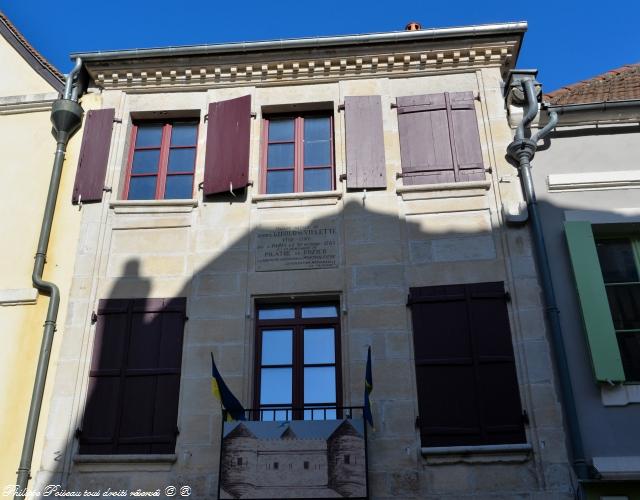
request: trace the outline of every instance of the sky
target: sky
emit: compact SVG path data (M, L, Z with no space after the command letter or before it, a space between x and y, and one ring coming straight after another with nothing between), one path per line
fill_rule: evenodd
M408 21L419 21L425 29L524 20L530 23L518 61L518 68L539 68L538 78L546 93L629 63L640 62L640 0L579 1L559 0L544 2L529 1L463 0L439 2L412 0L395 0L388 2L365 0L325 0L321 3L286 0L257 1L183 0L116 0L61 2L46 0L0 0L0 8L37 50L65 74L73 67L68 55L73 52L244 41L394 31L402 30Z

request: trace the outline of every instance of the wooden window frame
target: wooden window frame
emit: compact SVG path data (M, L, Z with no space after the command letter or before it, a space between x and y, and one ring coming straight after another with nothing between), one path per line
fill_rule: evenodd
M304 170L309 169L330 169L331 185L329 191L334 190L336 185L335 172L335 150L334 127L334 117L332 111L311 111L313 112L277 114L271 114L263 116L263 122L260 153L261 157L260 168L260 194L274 194L267 192L268 150L270 144L282 144L289 143L293 141L277 141L269 142L269 124L271 119L294 119L294 167L279 167L271 170L287 171L292 169L294 173L293 191L290 193L304 193ZM319 166L304 166L304 119L308 117L328 117L330 121L330 164Z
M195 183L195 169L197 160L197 156L199 129L200 124L197 119L183 118L185 119L179 119L159 121L155 120L145 121L134 121L132 126L130 147L128 154L127 167L122 199L129 200L130 181L132 177L148 177L157 176L155 194L153 199L163 201L166 187L167 176L192 175L191 195L193 196L193 187ZM156 150L159 149L160 153L158 169L157 173L132 174L133 159L136 151ZM169 154L171 149L194 149L196 153L194 157L194 164L191 171L184 171L168 173ZM191 123L195 125L196 129L196 142L192 145L170 146L171 134L174 124L179 124L181 123ZM148 147L136 148L137 133L140 126L147 126L149 125L162 125L162 129L161 142L159 147Z
M292 415L294 420L304 420L304 409L336 407L336 418L341 418L342 398L342 385L340 311L339 302L328 301L312 302L292 302L260 303L256 304L254 378L254 394L253 405L255 409L283 408L288 405L276 404L261 405L260 400L262 357L262 330L292 329L293 333L293 348L291 365L267 365L271 368L286 367L292 366L292 401L290 406L294 409ZM335 402L304 404L304 367L325 367L335 366L335 376L336 398ZM304 364L304 328L324 326L334 328L334 363L322 363ZM328 318L302 318L302 307L332 306L336 308L337 316ZM294 308L294 319L259 319L259 311L273 308ZM260 411L251 417L261 421Z

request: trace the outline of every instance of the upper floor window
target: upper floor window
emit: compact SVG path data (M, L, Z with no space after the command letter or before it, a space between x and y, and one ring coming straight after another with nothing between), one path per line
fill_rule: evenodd
M266 137L264 143L262 173L262 191L268 194L319 191L328 191L334 189L334 165L333 122L332 115L325 113L313 113L298 115L276 116L265 118Z
M166 122L142 122L133 124L132 140L124 194L124 199L135 200L166 199L187 199L192 198L197 145L198 125L197 121L170 121Z

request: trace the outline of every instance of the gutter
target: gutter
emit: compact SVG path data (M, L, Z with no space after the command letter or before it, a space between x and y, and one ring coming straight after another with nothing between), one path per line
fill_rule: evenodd
M240 54L257 52L300 49L308 49L383 43L396 43L419 42L445 39L482 37L509 34L523 36L527 29L527 21L444 28L434 28L415 31L406 31L366 34L290 39L249 42L240 42L183 46L172 46L160 48L116 50L75 53L71 54L71 58L82 58L84 62L131 59L136 58L150 58L172 56L184 56L207 55L236 53Z
M78 59L74 68L68 75L63 98L57 100L52 104L51 119L56 139L56 148L51 176L35 259L32 277L33 286L41 293L49 295L49 302L43 332L41 347L36 369L36 373L25 433L19 468L14 499L23 499L27 494L27 487L30 475L36 436L45 387L51 351L56 327L60 297L60 291L56 284L43 279L43 274L61 177L66 149L69 139L79 128L82 122L83 110L77 101L79 96L79 77L82 61Z
M567 113L585 111L599 111L616 110L636 107L640 108L640 99L632 99L630 100L606 101L595 103L560 105L554 105L550 104L545 107L549 112L554 111L561 115Z

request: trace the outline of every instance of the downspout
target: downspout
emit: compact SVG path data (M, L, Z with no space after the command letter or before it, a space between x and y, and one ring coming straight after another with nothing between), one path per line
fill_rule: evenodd
M522 187L527 205L536 257L546 309L546 315L551 335L554 357L558 372L564 412L567 423L574 471L580 480L589 479L589 471L585 456L583 443L562 332L559 313L553 285L548 253L546 249L538 206L531 171L531 161L535 154L538 141L544 139L557 124L558 116L556 112L550 111L548 124L528 139L524 137L524 130L536 115L538 110L535 86L537 82L530 72L518 82L514 82L513 89L518 93L521 88L524 92L525 113L522 123L518 126L514 140L507 148L508 156L518 164Z
M45 386L51 350L55 331L61 293L55 283L43 280L43 273L61 177L66 148L70 137L79 129L84 111L77 101L80 92L78 78L83 61L78 57L75 66L67 77L63 97L55 101L52 106L51 119L57 143L50 182L36 254L32 278L33 285L39 292L50 296L39 356L19 468L18 467L15 499L24 498L29 479L35 442Z

